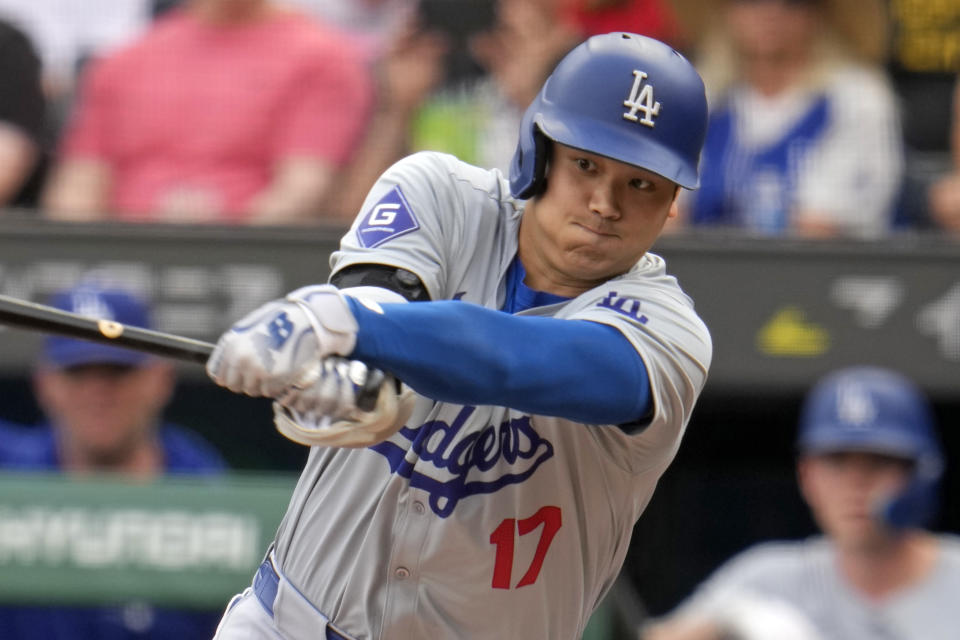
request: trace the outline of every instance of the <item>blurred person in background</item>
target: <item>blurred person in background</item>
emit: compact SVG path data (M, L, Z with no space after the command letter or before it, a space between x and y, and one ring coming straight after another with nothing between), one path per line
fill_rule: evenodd
M956 234L960 234L960 76L955 82L954 96L952 102L953 116L950 137L951 161L951 170L945 173L934 181L930 188L929 197L930 216L933 222L940 228Z
M706 83L711 106L711 119L703 159L705 179L700 189L683 204L680 219L688 225L729 227L756 234L793 234L812 237L850 236L880 237L892 229L900 192L903 168L902 140L896 101L888 78L879 63L886 51L885 14L879 2L850 3L839 0L717 0L710 5L720 11L697 41L695 58Z
M597 34L615 31L625 31L644 34L670 44L678 49L683 49L685 30L671 0L556 0L559 5L560 18L579 34L580 39L584 39Z
M33 44L42 63L42 84L47 103L47 136L50 141L56 140L73 102L78 78L88 62L101 56L139 35L149 23L148 0L31 0L0 0L0 19L6 20L24 32Z
M480 165L508 171L516 136L523 114L558 61L570 50L584 39L578 27L566 19L566 0L498 0L495 20L491 27L475 35L470 41L470 52L483 70L483 75L457 89L468 106L474 106L472 139L467 141L471 148L458 148L459 156ZM640 35L651 35L642 30L637 30Z
M394 37L404 29L416 12L419 0L284 0L285 4L302 9L327 24L345 32L355 39L361 50L373 59L385 53ZM152 16L157 17L176 7L184 4L190 0L149 0ZM463 0L449 0L457 3Z
M956 120L955 86L960 72L960 3L952 0L935 2L927 0L888 0L891 38L887 63L900 104L906 159L905 185L901 216L905 224L932 230L958 228L957 181L957 155L955 137L951 130Z
M935 515L944 460L931 408L917 386L897 372L877 367L850 367L827 374L808 394L801 413L797 445L797 477L802 495L824 535L801 541L763 543L738 555L723 565L673 612L644 629L643 640L865 640L944 640L955 638L960 624L960 611L954 606L960 587L960 537L925 530Z
M27 472L62 472L76 476L105 473L119 474L125 478L145 480L164 474L218 474L226 469L221 455L199 435L163 420L162 413L174 390L175 374L172 363L131 350L51 335L45 339L33 376L36 400L48 420L34 427L0 426L0 470ZM207 640L213 635L220 613L156 608L142 602L96 607L0 606L0 636L5 640L119 640L150 639ZM123 290L81 285L53 296L51 304L60 309L135 326L150 328L149 309L142 300Z
M508 169L521 116L558 60L585 37L611 30L626 30L674 43L680 30L670 4L662 0L363 0L291 0L345 30L362 43L374 69L377 86L375 110L360 144L327 207L337 219L354 217L374 180L393 163L416 150L440 150L480 165ZM472 59L468 65L462 58L466 53Z
M367 136L366 160L354 174L356 187L342 191L350 196L350 204L340 208L355 211L373 180L392 163L411 152L423 150L443 151L480 166L509 170L521 117L560 57L589 36L610 31L630 31L675 44L681 31L670 3L665 0L463 0L454 12L444 5L457 6L458 0L422 1L402 30L396 32L378 67L382 96ZM403 0L369 0L361 5L403 5Z
M393 163L415 151L432 150L453 154L466 161L507 171L515 148L521 117L557 61L580 40L576 32L559 18L560 0L471 0L451 9L459 0L437 0L419 3L399 31L392 32L376 62L378 85L377 110L339 194L336 210L355 216L375 179Z
M559 59L586 37L609 31L631 31L676 44L681 30L670 3L665 0L399 0L363 0L359 2L316 0L293 0L352 32L367 43L375 67L378 89L375 113L331 206L338 216L355 216L374 180L396 160L421 149L448 152L472 163L508 171L522 115Z
M389 48L394 37L403 31L416 12L419 0L287 0L293 5L302 7L326 22L348 32L359 40L373 57L383 55Z
M323 217L328 220L348 222L355 216L370 187L383 170L410 151L410 124L416 110L431 92L441 83L445 73L445 57L448 46L442 35L430 29L420 21L418 13L419 0L285 0L290 6L298 8L347 35L353 42L357 61L371 69L374 86L373 110L347 165L338 174L337 187L331 191L323 206ZM190 0L151 0L153 15L160 16ZM462 0L446 0L454 4Z
M450 42L442 33L424 24L416 13L402 10L412 8L403 0L365 0L361 4L368 14L378 7L392 16L387 26L375 23L366 27L352 24L348 27L364 42L375 83L374 110L348 166L342 174L338 187L329 202L328 209L335 218L350 221L356 216L370 188L384 170L411 151L411 128L417 112L424 102L443 82L446 72L446 57Z
M0 21L0 207L35 207L46 161L45 114L45 100L41 85L41 64L32 44L25 34L9 23Z
M189 0L163 14L141 38L89 66L43 200L53 219L82 221L103 220L209 223L292 224L320 221L339 174L353 153L372 109L372 80L355 43L347 36L294 9L269 0Z
M572 48L590 36L613 31L627 31L655 38L677 47L681 30L671 4L666 0L491 0L492 20L466 35L468 52L477 68L477 74L451 78L426 100L414 118L411 147L413 151L427 149L447 151L469 162L507 171L514 151L516 133L523 113L556 63Z

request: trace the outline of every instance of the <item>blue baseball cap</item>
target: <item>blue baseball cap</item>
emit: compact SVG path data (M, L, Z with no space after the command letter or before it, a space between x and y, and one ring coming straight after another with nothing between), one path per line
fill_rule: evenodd
M152 328L148 308L144 301L124 290L101 288L94 285L84 284L55 294L49 301L50 306L63 310L97 319L111 320L122 324L144 328ZM147 354L119 347L83 340L53 335L45 337L42 350L42 359L48 364L58 368L64 368L87 365L108 364L135 367L145 364L148 360Z
M939 451L932 412L927 400L918 387L904 376L894 371L872 366L856 366L833 372L819 381L807 396L802 410L797 445L802 452L821 453L845 451L865 451L916 460L928 452Z
M802 410L797 444L800 453L817 454L836 452L864 452L881 454L913 461L910 481L899 493L875 505L875 513L880 520L895 528L923 527L931 522L939 505L939 485L945 466L943 451L937 434L931 404L918 386L898 372L874 366L856 366L835 371L819 381L807 396Z

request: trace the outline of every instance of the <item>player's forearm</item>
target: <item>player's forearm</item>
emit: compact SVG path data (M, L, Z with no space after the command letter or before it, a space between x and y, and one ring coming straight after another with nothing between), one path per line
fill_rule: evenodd
M282 162L270 184L252 199L248 206L251 224L288 224L313 221L324 218L325 212L323 208L335 171L332 166L312 158L291 158Z
M525 316L515 316L463 302L443 301L383 306L383 315L355 303L351 304L359 325L357 347L351 356L392 372L420 393L437 400L467 404L501 405L537 414L558 416L590 423L622 424L640 420L648 411L651 403L648 377L642 359L625 337L612 327L592 322Z
M48 217L61 220L80 221L90 221L105 218L108 207L108 196L111 186L112 172L105 162L89 159L68 160L56 168L43 194L42 203Z

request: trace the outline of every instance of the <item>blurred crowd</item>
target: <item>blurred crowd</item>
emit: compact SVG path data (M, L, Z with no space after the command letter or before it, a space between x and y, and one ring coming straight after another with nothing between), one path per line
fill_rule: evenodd
M675 229L712 226L765 235L880 237L899 230L960 230L960 100L955 99L960 62L960 7L956 3L878 0L853 3L840 0L91 0L87 2L0 0L0 206L54 219L279 225L350 222L376 177L398 158L421 149L448 151L467 161L506 170L515 145L519 116L560 57L587 36L606 31L631 31L665 40L693 60L706 81L711 112L701 189L686 195Z

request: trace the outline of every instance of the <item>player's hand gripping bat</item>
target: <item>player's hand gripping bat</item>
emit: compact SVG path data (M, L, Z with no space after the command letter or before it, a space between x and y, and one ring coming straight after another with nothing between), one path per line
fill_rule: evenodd
M102 343L175 359L202 364L206 362L214 348L212 343L167 333L123 324L107 319L96 319L49 306L0 295L0 324L29 330L55 334ZM392 377L376 369L369 369L357 392L356 405L359 410L351 419L337 421L336 442L329 442L334 446L350 446L349 441L344 445L343 432L355 428L364 431L365 421L374 422L379 435L385 421L392 424L409 416L410 402L397 402L397 384ZM326 444L323 431L329 430L329 424L319 428L295 428L291 426L289 412L284 411L285 421L276 427L287 437L304 445ZM363 443L370 438L364 435Z

